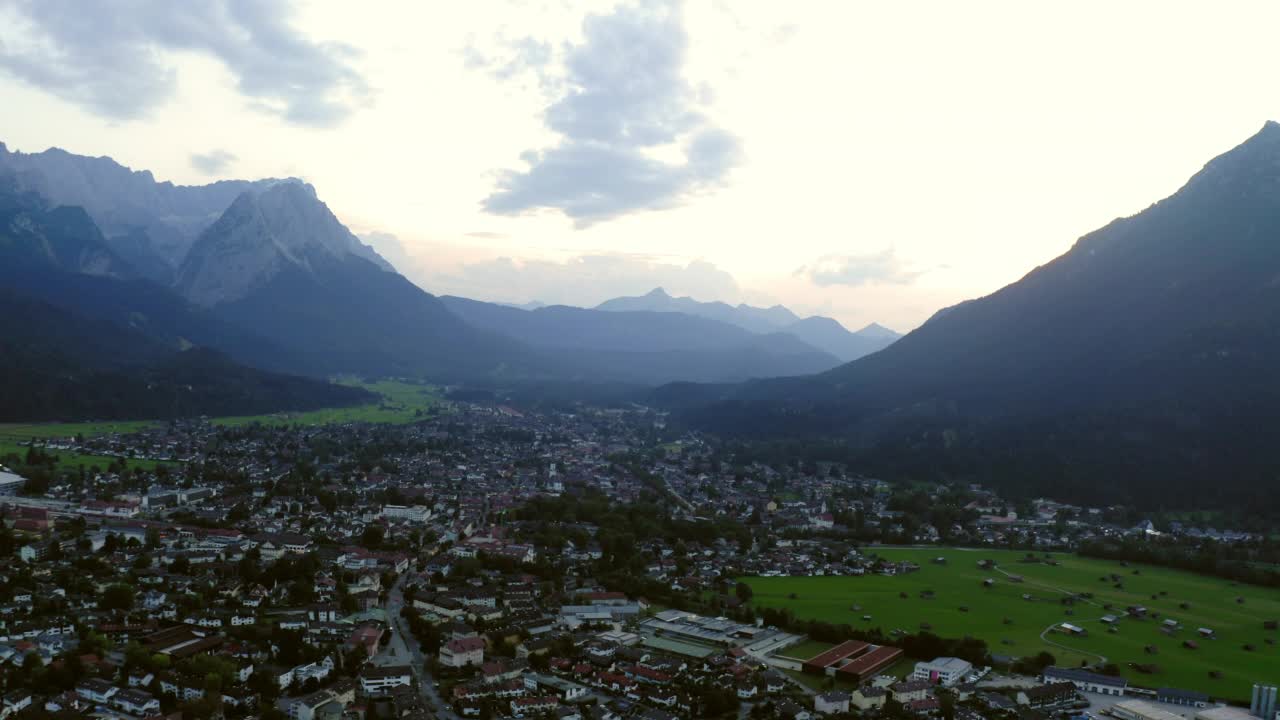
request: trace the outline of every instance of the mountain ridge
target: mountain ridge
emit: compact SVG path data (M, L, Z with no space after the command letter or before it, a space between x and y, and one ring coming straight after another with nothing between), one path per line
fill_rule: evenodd
M800 317L781 304L762 309L744 303L734 306L720 301L702 302L689 297L673 297L659 286L642 296L618 297L600 303L593 309L612 312L640 311L651 312L673 312L707 318L735 325L752 332L763 334L778 332L789 333L810 344L847 362L880 350L895 341L900 335L874 322L858 332L851 332L835 319L820 316Z
M1171 196L1081 237L1067 252L990 295L948 307L884 350L809 378L770 380L734 386L681 386L662 389L655 395L696 426L746 434L841 437L879 458L891 455L897 471L913 462L939 470L967 456L966 472L1012 458L1043 465L1052 484L1022 475L1019 490L1139 501L1146 492L1187 501L1204 478L1231 476L1216 492L1244 498L1246 482L1267 482L1279 452L1258 449L1256 429L1280 420L1280 390L1270 369L1280 362L1280 212L1280 125L1269 123L1253 137L1210 161ZM1123 476L1107 456L1141 460L1147 466Z

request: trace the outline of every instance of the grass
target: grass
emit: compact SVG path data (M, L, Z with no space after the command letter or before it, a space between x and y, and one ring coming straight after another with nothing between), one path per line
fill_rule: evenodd
M833 644L812 640L806 640L783 649L779 654L789 657L804 660L811 658L833 647Z
M1280 676L1280 647L1265 643L1267 637L1280 643L1280 632L1263 630L1263 620L1280 619L1280 591L1252 586L1232 586L1228 581L1167 569L1059 555L1060 566L1019 562L1023 552L905 549L877 549L878 554L890 560L913 560L922 566L920 571L901 576L748 578L757 606L789 607L796 616L849 624L856 628L918 632L923 621L930 624L934 633L945 637L976 636L986 640L992 653L1021 656L1048 650L1064 667L1106 660L1117 664L1133 682L1149 687L1170 686L1204 691L1216 697L1241 700L1248 697L1252 683ZM1121 619L1114 635L1099 620L1105 613L1123 616L1128 605L1145 605L1160 619ZM1088 637L1041 633L1065 621L1088 629ZM1006 572L1025 577L1023 583L1011 582L1001 573L976 567L979 559L995 559ZM1061 603L1065 592L1093 593L1095 606L1079 600L1071 609ZM1160 621L1166 618L1176 618L1184 627L1171 637L1159 632ZM1218 639L1201 639L1195 635L1199 626L1215 629ZM1129 667L1129 663L1158 665L1156 673L1146 674ZM1122 576L1122 589L1099 579L1114 573ZM1198 650L1184 649L1180 643L1192 638L1200 645ZM947 565L934 565L929 560L940 555L949 559ZM934 590L935 600L922 599L921 590ZM987 590L981 583L986 578L996 578L995 586ZM1156 646L1157 654L1147 655L1144 646ZM1253 652L1242 649L1247 642L1257 646ZM1213 670L1223 673L1220 679L1209 678ZM1109 611L1100 606L1109 603L1115 607ZM794 648L786 654L799 656Z
M55 456L57 460L56 466L58 470L75 470L81 466L88 468L97 466L104 471L120 456L91 454L65 450L46 450L47 453ZM173 465L173 462L144 459L125 458L127 467L131 469L138 468L153 470L160 465ZM0 458L12 453L24 457L28 449L23 445L7 441L0 441Z
M71 438L80 435L91 437L113 434L125 434L137 432L156 426L156 421L111 421L107 422L0 424L0 441L28 442L32 439Z
M380 395L379 401L359 406L322 409L308 412L215 418L212 423L225 426L236 426L258 423L269 425L319 425L358 422L398 424L411 423L442 407L444 402L437 387L388 380L369 383L350 381L345 384L362 387ZM26 423L0 424L0 457L10 453L25 454L26 444L33 440L46 440L134 433L156 427L160 422L143 420L69 423ZM74 470L81 466L106 468L118 456L89 454L58 450L49 452L57 455L59 470ZM166 461L127 459L127 466L152 470Z
M236 426L257 423L268 425L320 425L358 422L396 424L405 424L417 421L443 406L444 400L436 387L389 380L371 383L357 382L345 383L369 390L381 396L378 401L363 405L340 408L331 408L305 412L217 418L213 420L214 424L226 426Z

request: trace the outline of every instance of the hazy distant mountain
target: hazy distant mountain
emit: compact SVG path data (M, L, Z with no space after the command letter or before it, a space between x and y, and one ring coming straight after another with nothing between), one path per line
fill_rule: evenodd
M150 171L134 171L107 157L85 157L56 148L33 154L11 152L0 142L0 172L8 171L16 176L22 188L37 192L53 205L79 206L85 210L98 226L112 250L133 265L139 273L162 284L168 284L197 236L223 213L235 198L247 190L268 185L277 181L222 181L203 186L182 186L156 181Z
M660 287L643 296L615 298L600 304L595 309L614 312L637 311L680 313L724 322L758 333L786 332L796 336L808 344L837 357L846 362L882 349L901 336L875 323L856 333L851 333L835 320L823 317L800 318L788 309L780 305L762 308L741 304L734 306L721 302L701 302L688 297L673 298Z
M561 366L585 373L586 358L598 359L593 373L598 379L652 384L679 378L715 381L815 373L839 365L838 358L808 345L789 333L757 334L718 320L671 312L608 312L563 306L549 306L529 311L503 305L447 296L441 298L445 305L468 324L513 338L533 348L551 351Z
M656 288L643 296L614 298L599 305L594 309L613 312L624 311L674 312L708 318L736 325L754 332L773 332L800 319L790 311L780 305L769 308L758 308L741 304L736 307L723 302L701 302L688 297L671 297L663 288Z
M847 330L836 320L825 317L814 316L797 321L783 328L783 332L792 334L809 344L822 349L838 357L845 363L881 350L896 341L900 336L887 328L874 324L861 331L854 333Z
M1264 431L1280 422L1280 248L1280 126L1269 122L1255 137L1209 163L1172 197L1081 238L1069 252L991 295L946 309L883 351L815 377L717 388L681 386L663 392L671 403L702 405L689 416L704 424L753 432L843 435L880 452L879 458L896 471L999 480L1024 492L1074 497L1201 507L1225 502L1278 504L1273 490L1280 448Z

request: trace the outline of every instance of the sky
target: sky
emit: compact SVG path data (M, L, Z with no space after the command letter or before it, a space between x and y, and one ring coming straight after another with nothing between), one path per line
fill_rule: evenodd
M499 301L590 305L657 287L703 300L787 305L801 314L826 314L855 329L874 321L905 332L947 305L994 291L1067 250L1079 236L1168 196L1208 161L1280 116L1274 76L1280 65L1280 4L1269 2L814 2L571 2L478 0L469 3L309 2L122 0L0 0L0 139L14 151L35 152L55 146L86 155L102 155L184 185L230 178L302 176L342 220L427 291Z

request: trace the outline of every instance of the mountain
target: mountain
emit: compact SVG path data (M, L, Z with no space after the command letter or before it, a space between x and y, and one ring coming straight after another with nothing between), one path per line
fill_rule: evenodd
M5 269L11 272L30 272L48 269L107 277L130 277L135 274L133 268L108 247L97 227L81 207L53 207L37 193L21 189L15 178L0 171L0 259Z
M1068 252L991 295L948 308L884 350L817 376L720 387L677 386L658 394L696 424L738 432L845 438L889 468L939 477L995 478L1023 494L1046 493L1097 504L1100 500L1188 507L1277 507L1276 494L1269 492L1280 451L1263 430L1280 422L1280 387L1274 371L1280 361L1280 125L1268 123L1256 136L1210 162L1173 196L1081 238Z
M189 305L176 294L141 277L107 245L99 229L82 207L50 206L49 200L21 187L12 175L0 170L0 420L43 420L63 418L156 418L187 414L252 414L289 409L305 409L367 401L371 396L363 391L243 367L207 347L222 347L259 361L285 363L288 354Z
M57 420L165 418L204 415L247 415L289 410L305 410L370 402L374 396L362 389L256 370L235 364L221 354L203 348L177 352L135 330L86 318L0 287L0 422Z
M194 306L170 290L137 275L132 266L113 252L83 208L63 206L50 208L48 201L34 192L17 189L12 177L0 174L0 285L80 316L130 328L173 350L196 346L215 348L242 362L265 368L284 369L295 362L290 353L266 340L243 331Z
M360 242L319 200L313 186L289 179L241 193L214 224L201 233L179 269L176 286L185 297L204 307L241 299L268 284L280 273L293 269L315 274L320 266L364 261L382 271L394 273L394 269L371 248Z
M213 224L200 234L178 271L176 287L188 299L230 324L306 358L289 370L320 375L343 373L426 376L446 379L496 377L550 372L516 342L470 327L446 309L440 300L409 282L347 230L309 186L298 181L282 181L242 193Z
M780 305L762 308L741 304L734 306L721 302L701 302L688 297L674 298L661 288L657 288L643 296L615 298L600 304L595 309L612 312L639 312L680 313L732 324L755 333L790 333L806 343L847 362L880 350L895 341L901 335L874 323L855 333L851 333L838 322L830 318L818 317L801 318L788 309Z
M47 199L51 205L80 207L94 220L112 251L130 263L139 274L163 285L171 283L175 273L198 234L214 222L240 193L278 181L222 181L202 186L185 186L156 181L150 171L134 171L107 157L86 157L55 148L32 154L10 151L0 142L0 172L13 175L22 189L34 192Z
M773 332L796 321L800 318L784 307L758 308L741 304L736 307L723 302L701 302L689 297L671 297L663 288L656 288L645 295L636 297L619 297L601 303L594 309L612 312L638 311L680 313L726 322L757 333Z
M440 298L448 309L469 325L506 336L553 357L560 366L581 376L593 372L601 380L654 384L678 379L724 381L819 372L840 364L838 359L784 333L756 334L725 322L679 313L661 312L608 312L563 306L550 306L527 311L504 305L448 296Z
M874 324L861 331L854 333L849 331L837 321L828 317L812 316L783 327L781 331L795 336L809 345L820 348L834 355L845 363L879 351L896 341L900 336L887 328Z

